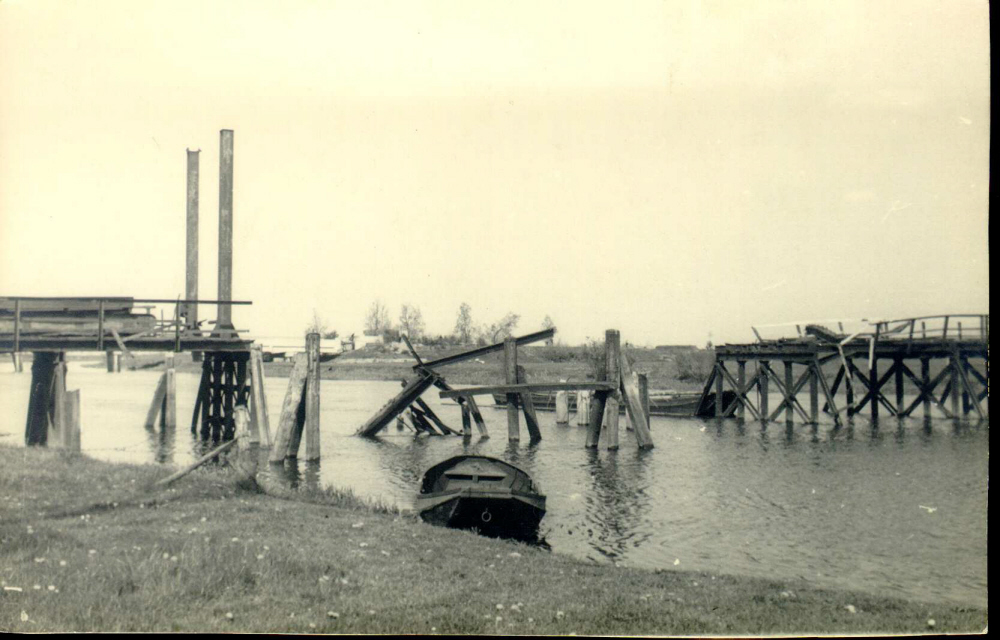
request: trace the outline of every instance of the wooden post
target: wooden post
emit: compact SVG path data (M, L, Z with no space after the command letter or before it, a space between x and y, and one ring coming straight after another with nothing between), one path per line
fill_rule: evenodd
M50 410L53 379L58 358L58 354L49 352L35 352L33 356L28 410L26 418L25 435L25 446L46 446L48 438L48 425L50 418Z
M155 388L152 400L148 409L146 419L144 424L147 429L152 429L156 427L157 420L163 413L166 395L167 379L167 372L164 372L160 377Z
M251 424L250 437L252 442L261 442L263 432L263 441L267 447L271 447L272 441L269 426L269 419L267 403L265 392L265 380L262 355L262 346L254 344L251 350Z
M114 361L114 351L106 351L106 366L107 372L111 373L115 372Z
M467 401L461 402L461 410L463 433L463 437L470 438L472 434L471 419L471 412Z
M259 444L251 439L251 419L250 412L245 405L240 405L235 408L234 418L236 427L236 439L238 443L238 464L241 472L250 479L254 479L257 473L259 453Z
M218 289L217 300L228 301L232 299L233 237L233 187L234 135L233 130L223 129L220 133L219 209L219 228L218 239L219 247L218 270ZM222 303L217 306L217 330L232 329L231 305Z
M715 417L720 417L724 416L724 376L717 370L715 378L715 394L714 413ZM714 366L718 369L721 369L723 365L721 360L717 360Z
M521 405L525 416L526 425L529 433L529 437L532 442L536 442L542 439L540 431L533 401L529 392L520 394ZM528 384L528 378L523 366L519 365L516 367L518 383Z
M647 373L639 373L637 379L640 401L647 424L649 424L650 418L650 404Z
M818 423L819 412L818 391L818 377L820 373L817 366L816 368L810 367L809 382L810 406L810 413L811 423L814 424Z
M598 446L606 406L608 401L609 393L604 391L598 391L593 394L591 401L590 416L585 444L585 448L594 448ZM620 343L620 336L616 330L608 329L605 335L605 366L596 373L599 382L607 381L610 360L612 351L616 358L620 349L615 346Z
M65 353L60 353L57 357L53 375L50 403L50 413L48 442L61 443L65 437L65 421L66 372Z
M63 436L63 447L70 452L77 453L81 451L80 406L80 390L67 391L64 397L63 422L62 426Z
M290 445L293 438L293 431L299 431L299 438L301 434L301 427L298 423L299 409L302 401L308 366L307 354L299 353L294 356L293 360L294 364L289 376L289 380L283 404L277 433L269 457L270 462L280 462L290 455ZM297 455L299 441L296 439L294 452L292 452L291 457Z
M921 379L923 388L926 389L930 386L929 359L925 357L920 359L921 369ZM923 397L923 414L926 419L931 416L931 397L930 393L925 393Z
M517 384L517 346L514 338L510 337L504 341L504 364L505 382L508 384ZM519 442L519 419L518 394L507 394L507 406L508 440L512 442Z
M740 399L738 399L737 410L737 417L742 421L745 417L745 408L744 404L741 400L746 380L746 360L737 360L737 382L738 386L737 393L740 394Z
M560 391L556 393L555 401L556 417L556 423L562 425L568 424L569 416L569 399L568 391ZM560 382L565 382L565 379L561 379Z
M619 407L621 396L621 369L619 361L621 357L620 340L620 334L616 329L606 333L606 380L611 381L618 381L615 390L607 394L605 409L604 427L607 431L606 443L609 450L617 450L619 446L619 418L620 412Z
M200 150L187 150L186 224L186 300L198 300L199 244L199 158ZM194 303L187 303L185 310L185 325L188 330L196 331L198 327L198 305ZM192 352L193 361L201 361L202 357L201 352Z
M950 361L951 370L950 373L950 386L951 408L952 414L956 419L960 417L959 408L959 401L961 392L959 378L959 370L960 364L957 357L953 356Z
M895 398L897 415L901 415L904 408L904 389L903 370L904 366L902 358L895 358L894 365Z
M13 352L11 353L13 368L15 373L19 373L23 372L23 368L21 356L20 352Z
M585 390L576 391L576 426L588 426L590 421L589 414L591 393Z
M785 419L786 423L792 422L794 417L793 410L793 403L794 393L793 388L794 384L793 379L793 363L789 361L784 361L785 403Z
M169 429L176 429L176 376L174 366L174 356L169 354L166 358L166 364L167 368L164 375L165 379L165 390L163 404L163 426Z
M851 370L853 366L852 359L845 357L845 370L844 374L845 396L847 407L847 413L849 416L855 414L854 405L854 394Z
M768 361L758 361L757 375L760 397L760 407L761 421L765 423L768 421L769 413L769 380L764 367L768 366Z
M481 438L487 439L490 437L484 420L473 397L467 397L466 402L476 424Z
M642 395L639 386L640 377L633 375L631 367L626 357L619 350L619 388L624 397L626 412L633 425L637 445L641 449L648 449L654 447L649 428L648 409L648 389L646 395L647 406L643 407Z
M878 368L877 357L872 350L872 355L870 360L869 381L870 404L871 408L871 419L874 425L878 420L879 408L878 394L880 391L878 388Z
M321 456L320 447L320 383L321 385L319 362L321 337L319 333L310 333L307 337L306 349L308 362L307 367L306 390L306 454L305 461L311 461L319 460Z

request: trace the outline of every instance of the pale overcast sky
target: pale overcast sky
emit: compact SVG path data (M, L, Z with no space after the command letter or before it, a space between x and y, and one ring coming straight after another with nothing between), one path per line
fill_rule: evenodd
M234 312L235 323L260 335L298 335L316 311L341 332L358 331L371 300L381 298L397 316L401 303L418 305L431 333L450 333L460 303L469 302L476 322L489 322L512 310L523 317L517 333L535 331L549 314L569 344L617 327L627 341L650 344L751 341L750 325L825 318L884 318L941 313L988 312L989 5L983 1L857 0L776 2L174 2L0 0L0 295L176 297L184 292L185 148L201 148L201 298L215 298L219 129L235 129L234 297L255 302Z

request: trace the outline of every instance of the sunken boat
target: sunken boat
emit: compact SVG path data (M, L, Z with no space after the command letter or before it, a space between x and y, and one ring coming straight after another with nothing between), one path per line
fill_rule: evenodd
M546 498L526 472L505 461L487 456L461 455L446 460L428 469L423 476L421 489L415 501L415 508L423 520L431 524L453 528L474 530L483 535L530 541L536 540L539 524L545 513Z
M649 398L650 416L685 418L692 417L709 417L714 415L715 393L709 393L704 398L701 392L661 391L651 391ZM555 411L557 392L533 391L531 396L534 407L537 411ZM505 393L493 393L495 407L505 407L508 401ZM572 413L577 411L577 396L574 392L567 395L568 411ZM735 393L727 390L723 393L726 408L735 400ZM626 410L626 403L622 402L619 406L620 413L624 414Z

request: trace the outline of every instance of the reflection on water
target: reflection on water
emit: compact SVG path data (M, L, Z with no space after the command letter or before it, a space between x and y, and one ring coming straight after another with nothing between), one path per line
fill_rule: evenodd
M653 418L651 428L657 448L638 452L632 432L622 431L619 451L584 449L586 428L556 425L552 413L539 413L542 442L507 443L505 412L482 408L494 435L491 439L419 436L390 427L377 441L353 437L354 430L399 390L396 382L323 381L321 393L321 463L260 464L259 471L291 488L335 486L405 508L411 507L425 469L458 454L487 455L507 460L528 472L548 498L541 534L555 550L599 562L753 575L884 593L904 597L987 606L986 541L989 422L890 417L875 425L861 415L848 417L837 427L826 415L820 425ZM185 465L207 451L182 420L175 432L143 428L144 419L159 373L153 370L111 374L70 363L69 388L81 388L82 446L88 455L107 460ZM0 442L21 443L30 375L0 372ZM177 374L178 416L190 415L198 383L196 374ZM424 398L448 425L461 429L460 408L429 393ZM285 380L270 380L266 390L276 426L284 392Z

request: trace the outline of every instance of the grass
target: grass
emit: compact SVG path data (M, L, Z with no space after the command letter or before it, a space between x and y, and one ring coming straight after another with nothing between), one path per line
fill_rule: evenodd
M46 450L0 447L0 630L20 632L67 631L173 631L347 633L722 635L979 631L987 625L987 612L973 607L918 603L763 579L668 570L652 571L586 563L533 547L427 526L413 517L338 490L299 493L242 482L230 468L201 469L165 489L153 490L153 482L169 473L164 467L111 464Z

